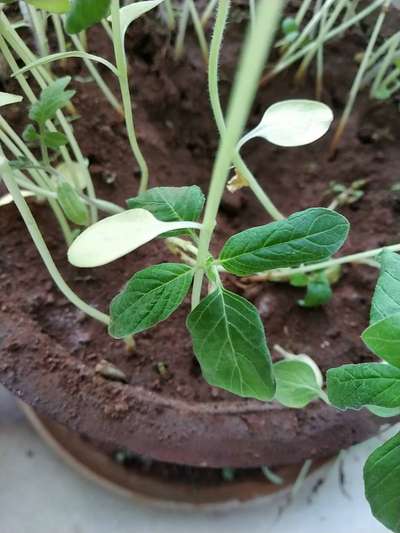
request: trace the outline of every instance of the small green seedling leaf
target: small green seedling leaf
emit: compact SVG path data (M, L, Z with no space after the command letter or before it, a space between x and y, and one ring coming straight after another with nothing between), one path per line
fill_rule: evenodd
M67 218L72 222L78 225L87 226L90 220L88 208L81 198L78 195L75 189L67 182L62 182L57 188L57 198Z
M400 533L400 432L374 451L369 457L364 467L364 471L365 493L373 514L379 521L392 531L396 533Z
M256 137L261 137L278 146L291 147L306 145L316 141L327 132L333 120L333 114L331 109L327 105L317 101L309 100L294 100L296 99L279 102L269 107L266 111L259 125L244 136L239 143L239 149L247 142Z
M65 27L68 34L75 34L81 32L99 22L109 14L110 0L72 0L70 9L66 16Z
M287 17L285 18L284 18L281 24L281 28L283 33L287 35L294 32L298 32L299 28L295 18L291 17Z
M91 226L78 236L68 250L68 260L77 267L97 267L111 262L129 253L163 233L184 228L201 228L201 224L194 222L164 222L157 219L149 211L142 209L131 209L104 219Z
M193 277L194 270L185 264L165 263L147 268L135 274L120 294L113 299L110 309L111 321L109 328L110 335L116 338L122 338L133 335L150 328L169 317L182 303L189 290Z
M370 323L372 324L378 321L400 312L400 255L390 251L384 251L379 257L381 266L380 273L376 286L372 300L370 318Z
M295 273L297 274L293 274L290 278L290 284L295 287L307 287L307 286L309 282L309 278L306 274L302 273Z
M40 140L40 136L35 128L32 124L28 124L30 125L27 125L22 134L23 139L27 142L35 142Z
M87 186L87 169L82 167L79 163L72 161L67 162L63 162L56 166L55 169L63 178L63 180L67 182L76 189L83 191Z
M120 9L120 16L121 32L123 41L127 30L129 26L132 22L140 17L147 12L151 10L161 4L165 0L144 0L129 4L125 6Z
M159 187L150 189L136 197L127 200L128 208L142 208L148 210L158 219L166 222L177 221L198 221L204 206L205 198L201 190L198 186L188 186L184 187ZM183 234L184 231L178 232Z
M309 283L307 285L307 290L306 295L304 299L298 301L299 305L303 307L310 308L318 307L325 304L329 302L332 296L332 290L329 282L325 274L323 273L309 279Z
M341 409L351 408L354 409L359 409L368 405L387 408L395 408L400 406L400 370L390 365L382 363L366 363L364 364L350 364L328 370L327 377L328 396L332 404Z
M329 257L337 251L343 244L347 237L349 229L349 223L345 217L331 210L323 208L313 208L291 215L288 219L249 229L235 235L228 239L221 252L219 260L226 270L241 277L272 269L297 266L301 264L320 261Z
M364 342L372 352L394 366L400 367L400 312L393 315L373 323L363 333L361 337Z
M0 107L17 103L21 102L23 99L23 97L19 95L9 94L11 93L0 92Z
M263 325L256 309L250 302L235 294L219 287L207 296L190 314L187 321L187 325L193 340L194 351L202 369L203 376L209 384L229 391L242 397L249 397L264 401L270 400L274 396L275 390L270 354L266 342Z
M67 144L68 140L66 136L66 135L61 132L55 131L51 131L46 129L43 136L43 141L45 145L49 148L54 150L58 150L63 145Z
M310 365L303 361L293 359L280 361L273 365L273 370L276 382L276 388L275 399L283 405L292 408L302 408L312 401L320 396L321 392L321 388L317 380L313 369Z
M45 10L51 13L55 13L62 14L67 12L69 8L69 0L26 0L28 4L29 4L36 8Z
M71 80L71 76L66 76L51 83L49 86L42 90L39 100L32 105L29 114L29 118L40 125L44 125L45 122L53 118L58 110L67 105L76 92L72 90L65 90Z

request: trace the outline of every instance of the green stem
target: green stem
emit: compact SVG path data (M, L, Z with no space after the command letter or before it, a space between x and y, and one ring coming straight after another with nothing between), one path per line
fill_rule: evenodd
M135 130L132 106L132 102L130 93L126 57L124 47L124 36L121 32L120 15L120 4L119 0L111 0L111 12L114 52L121 94L128 137L132 151L140 169L141 175L139 193L143 192L147 189L149 176L147 164L138 144Z
M123 116L124 114L120 103L103 79L101 75L96 67L93 62L88 59L84 57L83 60L86 66L86 67L97 84L99 88L107 100L111 105L119 114ZM76 35L70 35L71 39L74 45L78 51L85 52L80 40Z
M58 48L59 52L63 53L66 52L66 42L60 16L56 14L52 14L51 17L56 36ZM63 68L66 66L66 60L64 59L60 62Z
M12 27L4 13L0 10L0 32L26 65L33 63L37 59L28 48L18 34ZM60 109L56 115L63 130L66 135L75 157L85 174L89 196L95 200L95 192L93 183L84 158L74 135L71 127ZM32 69L32 73L40 88L43 89L52 81L47 71L40 67ZM37 101L35 96L26 81L22 75L17 75L17 80L21 83L21 87L25 90L28 97L31 102ZM65 147L61 147L60 152L62 156L67 163L72 163L69 152ZM12 56L7 59L13 72L17 72L19 68ZM97 221L97 211L95 207L91 205L91 214L92 222ZM52 122L48 121L47 125L51 132L56 130Z
M0 170L3 180L17 207L23 219L37 249L54 282L68 300L79 309L99 321L105 324L109 324L109 316L99 311L85 302L67 285L56 266L52 258L36 222L31 212L27 203L21 194L19 188L16 183L11 169L5 157L0 152Z
M201 16L201 23L204 27L213 13L218 2L218 0L209 0L209 1Z
M108 19L102 19L101 23L105 31L110 39L113 40L113 35L112 31L111 26L107 20Z
M385 18L391 2L391 0L385 0L380 13L377 19L362 60L351 88L345 109L340 120L331 144L330 149L331 154L335 153L338 144L345 129L347 122L352 111L366 70L370 60L371 55L380 32Z
M214 117L220 136L222 136L226 130L225 122L219 95L219 79L218 75L221 49L222 45L224 32L228 18L231 2L230 0L219 0L213 35L211 40L208 73L208 86L211 105ZM247 182L257 198L272 218L277 220L285 218L276 207L262 188L237 151L233 157L233 162L238 172Z
M167 24L169 31L174 31L176 26L175 21L175 15L171 0L165 0L164 5L166 17Z
M200 20L198 12L193 0L189 0L189 9L197 37L202 54L204 60L207 65L208 59L208 46L203 27Z
M282 1L259 0L254 27L248 32L233 89L227 117L226 128L222 135L212 173L210 187L207 199L203 223L200 233L198 252L192 297L192 308L196 307L200 300L205 264L209 255L209 248L216 222L217 214L231 164L232 157L248 116L256 91L260 75L271 46L274 34L284 5Z
M387 70L391 64L393 57L400 42L400 33L397 33L394 37L384 58L382 61L374 81L370 90L370 97L373 97L375 93L381 85L382 81Z
M40 56L43 57L49 55L48 41L47 39L46 32L43 26L43 20L40 14L34 6L28 5L29 13L32 24L32 29L34 36L37 49Z
M188 23L190 11L190 7L189 0L185 0L181 12L178 28L178 32L176 37L175 48L174 52L175 60L178 60L182 58L184 49L184 42Z

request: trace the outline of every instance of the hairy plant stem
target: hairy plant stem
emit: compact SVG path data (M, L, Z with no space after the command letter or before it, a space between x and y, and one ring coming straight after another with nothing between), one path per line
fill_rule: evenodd
M129 142L134 156L138 164L141 175L139 189L139 193L144 192L148 186L149 174L147 164L139 146L136 135L133 115L132 102L129 85L127 63L124 46L124 36L121 31L120 14L120 4L119 0L111 0L111 13L113 40L115 58L121 94L125 120Z
M219 78L218 74L221 50L224 32L228 18L231 2L230 0L219 0L213 35L211 40L209 61L208 68L208 86L211 105L214 117L220 136L222 136L226 130L225 122L219 95ZM272 218L277 220L285 218L284 217L266 194L237 151L233 155L233 163L239 173L247 182L257 198Z
M207 260L209 256L209 248L216 222L216 218L228 175L232 157L248 116L262 69L269 52L279 19L284 5L283 1L260 0L258 4L254 26L248 31L236 78L234 83L227 116L226 128L223 132L213 168L202 227L200 231L200 236L192 296L192 309L196 307L200 301L203 279Z
M105 324L109 324L109 316L99 311L85 302L67 285L55 264L48 249L36 222L31 212L27 203L21 193L18 186L15 181L12 171L7 161L0 150L0 172L4 182L16 205L23 219L35 245L46 267L54 282L67 299L74 305L88 315Z
M347 124L349 117L353 109L355 101L359 92L364 75L370 60L371 56L388 10L392 0L385 0L380 13L377 19L362 60L351 88L345 109L342 115L330 146L330 155L334 154Z
M101 75L93 62L88 59L84 57L82 57L86 67L98 86L101 91L107 100L116 111L123 117L124 113L120 103L103 79ZM70 35L71 39L74 45L78 51L85 52L80 40L76 35Z

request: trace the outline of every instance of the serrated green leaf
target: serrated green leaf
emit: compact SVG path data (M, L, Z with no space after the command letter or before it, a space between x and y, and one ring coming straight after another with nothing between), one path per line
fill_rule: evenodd
M310 280L309 281L305 298L303 300L299 300L299 305L303 307L310 308L318 307L325 304L329 302L332 296L332 290L329 282L325 274L323 273Z
M364 471L365 493L373 514L377 519L393 532L400 533L400 432L377 449L370 455L364 467Z
M66 17L65 28L68 34L76 34L90 27L99 22L109 14L110 0L72 0L70 9Z
M273 365L273 370L276 382L276 388L275 399L283 405L289 407L296 408L300 408L304 407L313 400L319 397L321 389L318 383L314 372L311 366L302 361L290 360L284 360L278 362Z
M57 13L61 14L67 12L69 8L69 0L26 0L28 4L39 9L42 9L51 13Z
M203 376L210 385L222 388L243 397L249 397L265 401L269 400L273 397L275 390L270 354L266 342L264 328L256 308L249 302L243 298L231 292L219 287L206 297L190 314L187 321L187 326L192 336L194 351L202 369Z
M127 199L128 208L142 208L151 212L157 219L168 222L173 221L198 221L204 206L205 198L201 190L198 186L188 186L184 187L162 187L152 188L134 198ZM164 237L174 234L188 233L184 230L173 232L164 235Z
M55 131L50 131L46 129L43 136L43 141L45 145L49 148L54 150L58 150L61 146L65 145L68 141L67 137L61 132Z
M372 352L394 366L400 367L400 312L393 315L373 323L363 333L361 337L364 342Z
M150 328L169 317L182 303L189 290L193 276L193 269L186 265L173 263L165 263L149 267L135 274L120 294L113 299L110 309L111 321L109 328L110 335L116 338L123 338L129 335L133 335Z
M76 91L70 90L65 90L71 79L70 75L56 80L52 82L49 86L42 90L39 100L32 105L29 114L29 118L42 126L47 120L53 119L57 111L66 105L74 95Z
M347 238L349 227L349 223L345 217L329 209L323 208L312 208L291 215L288 219L249 229L235 235L228 239L223 248L219 259L224 268L230 272L240 276L245 276L272 269L297 266L300 264L320 261L329 257L341 247Z
M40 137L34 126L30 124L25 127L25 128L22 134L23 139L27 142L33 142L37 141L41 138Z
M332 404L341 409L348 408L358 409L365 406L370 405L388 408L394 408L400 406L400 370L390 365L379 363L366 363L364 364L350 364L328 370L327 377L328 396Z
M84 226L88 225L90 220L88 208L81 198L78 195L75 189L67 182L62 182L57 188L57 198L67 218L75 224Z
M370 322L371 324L400 312L400 255L390 251L384 251L379 257L381 265L380 273L373 296L371 305Z

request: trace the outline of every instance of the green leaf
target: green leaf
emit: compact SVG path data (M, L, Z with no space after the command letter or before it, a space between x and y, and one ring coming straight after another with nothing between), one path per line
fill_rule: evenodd
M400 432L377 449L370 455L364 467L365 494L374 516L389 529L396 533L400 533Z
M309 403L320 396L321 389L318 383L314 372L310 365L304 362L293 360L285 360L275 363L273 366L274 375L276 380L276 388L275 399L283 405L288 407L297 408L305 407Z
M57 198L67 218L75 224L85 226L89 224L89 213L86 205L78 195L75 189L67 182L62 182L57 188Z
M111 321L109 328L110 335L116 338L122 338L129 335L133 335L150 328L169 317L182 303L189 290L193 276L193 269L186 265L171 263L165 263L149 267L135 274L121 293L113 299L110 309Z
M71 76L66 76L51 83L49 86L42 90L39 100L30 107L29 118L42 126L47 120L54 118L57 111L66 105L74 95L76 91L70 90L65 90L71 80Z
M99 22L109 14L110 0L72 0L70 9L66 16L65 27L67 33L72 34L78 33L90 27Z
M381 407L369 405L365 406L369 411L377 416L385 418L396 417L400 415L400 407L390 408Z
M235 235L228 239L223 248L219 259L224 268L235 275L244 276L272 269L297 266L301 264L320 261L329 257L341 247L347 238L349 227L349 223L345 217L329 209L323 208L313 208L291 215L288 219L249 229Z
M146 210L139 208L125 211L105 218L89 227L76 238L68 250L68 259L73 265L84 268L100 266L113 261L129 253L164 233L183 228L193 228L198 229L202 227L198 222L186 221L166 222L156 219L153 214Z
M285 18L284 18L281 24L281 28L284 34L287 35L294 32L297 32L299 28L295 18L291 17L287 17Z
M350 364L328 370L327 377L328 396L332 404L341 409L350 408L357 409L369 405L388 408L400 407L400 370L390 365L382 363L366 363L364 364Z
M314 278L310 279L307 287L307 292L305 297L303 300L299 300L298 302L300 306L310 308L318 307L329 302L332 296L332 290L329 282L325 274L323 273Z
M394 252L388 251L384 251L379 257L381 265L380 273L372 300L370 319L371 324L400 312L400 256Z
M28 4L32 5L32 6L37 8L42 9L51 13L58 13L62 14L67 12L69 8L69 0L26 0Z
M68 141L67 137L61 132L55 131L50 131L46 129L44 133L43 140L44 144L49 148L54 150L58 150L61 146L65 145Z
M198 186L188 186L184 187L162 187L152 188L134 198L127 199L128 208L142 208L151 212L157 219L168 222L173 221L198 221L204 206L205 198L201 190Z
M243 397L249 397L264 401L269 400L273 397L275 390L270 354L266 342L263 325L256 308L245 299L231 292L219 287L206 297L190 314L187 321L187 326L193 339L194 351L202 369L203 376L210 385L220 387Z
M165 0L144 0L128 4L120 9L120 19L122 39L124 39L126 31L131 23L147 12L161 4Z
M307 287L307 286L309 282L309 278L306 274L302 273L295 273L297 274L293 274L290 278L290 284L295 287Z
M30 125L27 125L22 134L23 139L27 142L34 142L39 140L40 136L33 125L29 124Z
M373 323L363 333L361 337L364 342L373 353L395 366L400 367L400 312L393 315Z

